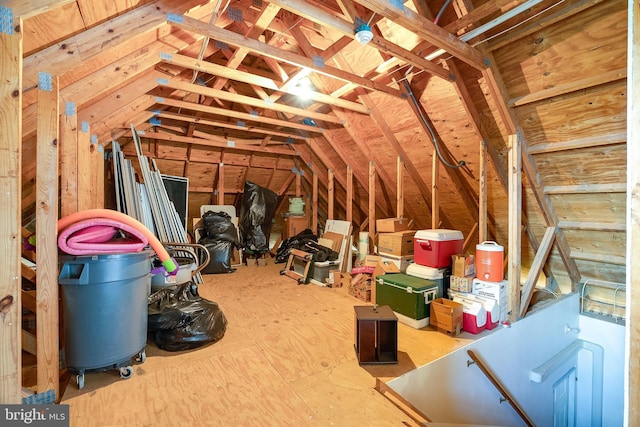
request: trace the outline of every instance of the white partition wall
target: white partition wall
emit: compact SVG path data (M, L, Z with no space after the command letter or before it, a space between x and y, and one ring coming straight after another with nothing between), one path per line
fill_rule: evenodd
M623 411L623 382L624 326L579 316L578 294L572 294L557 302L530 314L510 327L498 330L449 355L430 363L389 382L390 386L435 422L482 424L498 426L519 426L525 424L507 402L501 401L501 395L475 364L471 364L466 349L473 349L484 361L536 425L553 426L554 406L556 412L560 411L563 381L575 374L580 387L590 383L589 390L576 388L567 392L574 393L563 400L570 406L571 413L565 416L575 419L575 425L621 426ZM543 382L530 381L531 374L551 361L555 366L545 372ZM603 356L599 366L604 366L604 373L593 374L594 358ZM591 384L601 383L604 376L604 394L591 389ZM603 400L592 413L591 408L592 398ZM575 346L583 340L588 341L586 346ZM573 387L570 381L564 381L567 385ZM555 356L566 353L565 358Z

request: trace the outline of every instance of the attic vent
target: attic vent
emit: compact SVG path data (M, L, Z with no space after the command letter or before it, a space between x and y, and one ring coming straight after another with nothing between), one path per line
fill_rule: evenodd
M227 10L228 18L234 21L241 22L243 21L243 15L241 10L229 6Z
M259 9L262 9L263 5L263 4L262 0L253 0L252 3L253 6Z

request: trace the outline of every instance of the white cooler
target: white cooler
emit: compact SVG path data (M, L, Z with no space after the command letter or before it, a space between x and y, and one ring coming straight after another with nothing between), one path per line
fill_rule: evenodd
M494 328L499 325L500 312L500 308L498 305L496 300L478 295L469 293L458 292L456 291L450 290L448 295L452 298L459 297L468 299L479 302L481 303L486 311L487 315L486 324L486 329L490 330Z
M477 334L485 330L487 319L487 313L483 306L480 302L460 296L454 296L453 301L463 305L463 330L473 334Z
M441 268L439 269L425 266L413 263L407 267L406 272L407 275L438 282L438 293L439 297L445 297L446 299L448 284L448 277L445 278L448 268Z

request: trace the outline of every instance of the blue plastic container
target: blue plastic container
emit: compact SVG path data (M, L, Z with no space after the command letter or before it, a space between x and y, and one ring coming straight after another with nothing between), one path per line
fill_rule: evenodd
M151 281L151 251L133 253L83 256L66 256L60 258L61 270L58 283L62 286L65 353L67 367L81 373L87 370L104 370L129 365L132 358L144 351L147 339L147 298L149 294Z

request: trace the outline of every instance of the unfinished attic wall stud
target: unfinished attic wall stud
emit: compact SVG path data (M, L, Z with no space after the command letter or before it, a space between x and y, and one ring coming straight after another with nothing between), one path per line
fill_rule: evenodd
M487 147L486 140L483 139L480 144L479 157L479 190L478 210L479 208L478 239L479 243L488 240L487 223L488 225L487 216L488 203L487 194Z
M347 165L347 170L346 195L346 221L352 222L353 218L353 169L351 165Z
M22 113L22 75L23 63L22 35L14 32L13 10L0 5L0 64L0 130L0 145L5 149L0 168L0 204L3 210L3 221L0 221L0 238L4 239L0 249L4 267L0 275L0 299L2 313L0 320L2 331L2 344L0 348L0 378L0 402L4 403L19 404L21 397L21 375L20 306L21 278L20 267L20 240L15 232L21 228L21 208L20 204L22 187L21 155ZM17 18L18 24L21 28L21 19Z
M508 227L509 231L508 252L508 300L509 320L511 323L515 322L520 311L520 300L519 296L520 292L521 252L521 234L522 215L521 211L522 201L522 162L520 138L518 134L513 134L509 136L508 168L509 172L508 180L509 212L509 218Z
M52 390L59 396L59 351L58 272L57 224L58 212L58 146L50 143L59 138L59 83L58 76L52 76L48 73L39 73L36 166L36 236L38 248L35 261L37 266L36 275L37 290L36 295L36 328L37 392L42 393ZM90 124L83 122L82 129L87 131ZM90 156L90 142L86 149Z
M434 155L432 157L432 222L432 229L438 229L440 221L439 214L439 190L438 186L439 182L439 162L437 157L434 151Z
M328 172L328 178L327 189L328 193L327 200L328 207L327 208L327 219L334 219L334 174L332 169L328 169L327 174Z
M314 169L313 173L312 186L312 205L313 209L312 222L312 230L314 234L318 234L318 194L319 180L317 172Z
M368 214L369 221L368 225L369 237L372 241L376 233L375 226L375 220L376 222L375 213L375 198L376 192L375 194L376 187L375 189L376 170L374 162L370 160L369 165L368 185L369 189Z
M396 215L398 218L402 218L404 214L404 192L403 185L404 163L402 156L397 156L397 165L396 169L397 175L397 209Z

